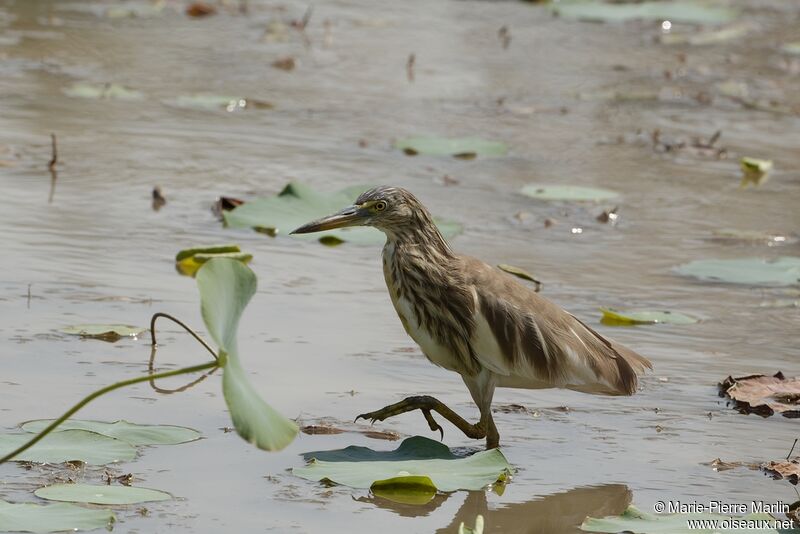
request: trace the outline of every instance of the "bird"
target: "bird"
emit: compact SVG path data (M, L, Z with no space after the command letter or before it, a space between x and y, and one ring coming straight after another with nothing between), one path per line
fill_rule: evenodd
M455 253L438 229L428 209L409 191L400 187L380 186L362 193L353 204L333 214L308 223L294 230L291 234L304 234L352 226L370 226L382 231L387 238L382 252L383 272L391 300L405 330L432 363L460 375L480 413L479 421L471 423L431 395L413 396L375 411L359 415L356 419L378 421L420 409L432 431L443 432L432 412L448 420L469 438L486 440L486 449L499 447L500 436L492 415L492 402L496 387L528 389L564 388L590 394L619 396L634 394L638 388L638 377L653 367L649 360L630 349L601 335L585 323L505 272L478 259Z

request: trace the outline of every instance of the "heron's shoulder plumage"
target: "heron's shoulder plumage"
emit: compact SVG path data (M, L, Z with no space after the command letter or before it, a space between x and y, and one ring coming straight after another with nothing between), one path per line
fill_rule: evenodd
M637 388L637 376L652 366L649 361L631 350L602 336L571 314L519 282L512 276L471 257L459 256L467 282L473 289L476 302L475 330L473 340L476 357L485 366L500 375L500 384L512 387L564 387L593 393L620 394L633 394Z

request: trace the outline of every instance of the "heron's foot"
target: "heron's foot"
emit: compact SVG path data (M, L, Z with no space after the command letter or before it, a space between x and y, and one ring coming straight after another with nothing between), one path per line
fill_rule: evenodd
M468 437L475 439L481 439L487 436L486 431L481 424L471 424L453 411L436 398L429 396L413 396L376 411L363 414L356 417L355 421L361 419L370 420L372 424L377 421L382 421L388 418L418 409L421 410L431 430L440 432L443 439L443 429L434 419L431 412L434 411L449 421L458 428ZM487 447L489 446L487 439Z

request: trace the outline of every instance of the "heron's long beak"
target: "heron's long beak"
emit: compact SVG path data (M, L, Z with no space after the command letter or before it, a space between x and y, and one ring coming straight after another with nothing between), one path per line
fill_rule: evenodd
M311 233L351 226L359 226L364 224L365 218L361 209L357 206L353 205L346 208L334 214L306 224L294 230L289 234L302 234Z

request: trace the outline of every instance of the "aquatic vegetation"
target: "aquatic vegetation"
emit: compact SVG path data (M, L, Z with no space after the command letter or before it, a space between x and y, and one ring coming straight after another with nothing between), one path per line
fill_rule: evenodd
M448 138L429 136L419 136L400 139L394 143L395 148L399 149L408 155L419 155L450 156L461 159L473 159L479 156L502 156L508 152L508 147L502 142L484 140L476 138Z
M363 447L350 447L337 451L322 451L303 454L309 461L308 466L292 469L294 475L313 481L324 480L356 488L370 489L374 494L399 502L420 504L429 501L438 491L449 492L459 490L480 490L494 484L504 484L510 477L513 469L498 448L482 451L466 457L458 457L441 443L419 436L405 439L395 451L376 451Z
M698 319L682 313L665 310L657 311L644 310L628 311L621 311L608 308L600 308L602 315L601 322L608 325L630 325L653 324L665 324L684 325L697 323Z
M116 462L133 460L136 456L136 449L129 443L86 430L72 429L47 434L39 441L28 448L22 448L32 441L30 434L0 434L0 463L10 460L52 463L59 463L69 461L79 461L92 465L102 465Z
M561 201L573 201L580 202L601 201L613 199L619 196L616 192L607 189L567 185L558 185L528 184L522 188L520 192L524 195L538 200Z
M674 270L677 274L694 277L702 281L749 285L774 286L788 286L800 284L800 257L785 256L769 260L758 258L716 259L697 260L678 266Z
M115 342L126 337L135 338L147 329L128 325L85 324L79 324L61 328L60 332L67 334L81 336L79 337L99 339L104 341Z
M53 432L59 432L67 430L85 430L123 441L135 446L156 445L172 445L194 441L201 438L201 434L197 431L190 428L172 425L137 424L122 420L110 423L108 422L68 419L55 428ZM56 420L32 420L21 425L22 430L31 433L39 433Z
M65 503L43 505L30 503L22 503L16 504L0 500L0 530L6 532L23 532L43 533L59 531L67 531L90 530L106 527L111 527L115 521L115 516L110 510L100 509L91 509Z
M737 10L730 8L699 3L677 1L671 2L648 1L632 3L617 3L594 0L560 1L552 7L553 11L563 18L605 22L623 22L636 19L681 22L696 24L718 24L732 21L738 14Z
M145 488L126 486L98 485L83 484L54 484L37 489L34 493L36 496L47 500L102 505L126 505L147 502L170 500L172 496L166 492Z
M194 277L201 266L209 260L213 258L230 258L241 262L247 264L252 260L253 256L248 253L243 253L238 245L232 244L228 245L215 245L204 247L195 247L182 250L176 254L175 265L177 271L182 275Z

